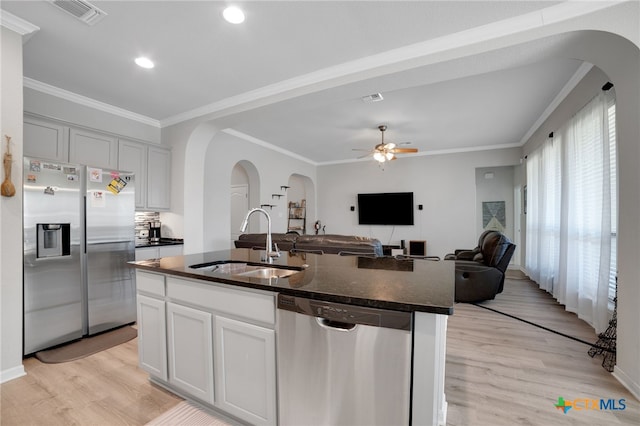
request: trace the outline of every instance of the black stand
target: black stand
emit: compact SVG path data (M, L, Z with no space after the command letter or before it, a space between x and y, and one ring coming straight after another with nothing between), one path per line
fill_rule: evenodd
M589 356L593 357L604 353L604 358L602 364L603 368L610 372L613 372L616 361L616 341L617 335L616 331L617 327L617 289L616 291L616 296L614 299L614 310L612 319L610 320L608 328L604 332L599 334L599 338L595 345L596 347L592 347L588 352Z

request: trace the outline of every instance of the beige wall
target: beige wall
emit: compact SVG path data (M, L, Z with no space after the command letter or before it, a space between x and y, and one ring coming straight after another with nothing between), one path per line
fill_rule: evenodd
M0 135L2 139L2 155L7 151L4 135L12 136L11 151L13 156L12 179L17 193L12 197L0 197L0 275L0 333L2 337L0 343L0 383L25 374L22 364L22 196L22 145L23 123L22 64L22 36L2 26L1 31L1 84L0 88L1 98L1 122ZM4 168L2 178L4 180Z

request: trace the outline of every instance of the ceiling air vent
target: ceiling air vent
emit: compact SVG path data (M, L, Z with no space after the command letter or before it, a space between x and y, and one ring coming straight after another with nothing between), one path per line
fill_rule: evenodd
M383 100L383 98L382 94L378 93L373 94L361 97L363 102L368 103L378 102Z
M48 0L54 5L85 23L89 25L94 25L107 15L106 13L95 6L83 0Z

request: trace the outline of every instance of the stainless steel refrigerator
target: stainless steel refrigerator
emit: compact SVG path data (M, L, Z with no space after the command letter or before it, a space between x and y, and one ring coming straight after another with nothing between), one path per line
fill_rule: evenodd
M136 316L134 271L125 263L134 259L135 251L135 182L134 175L130 173L24 157L24 355L136 321Z

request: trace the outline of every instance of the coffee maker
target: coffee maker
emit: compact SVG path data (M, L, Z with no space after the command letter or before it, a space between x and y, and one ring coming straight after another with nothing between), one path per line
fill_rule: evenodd
M161 222L159 221L151 221L153 222L149 222L149 240L151 243L155 243L160 242L161 238Z

